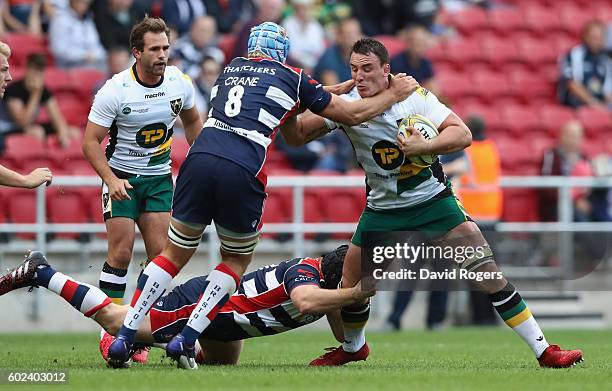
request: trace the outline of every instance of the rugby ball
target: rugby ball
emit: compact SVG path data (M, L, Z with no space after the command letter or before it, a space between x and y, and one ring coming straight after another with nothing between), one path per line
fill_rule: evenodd
M398 128L398 133L407 139L410 134L408 127L412 127L418 130L423 135L425 139L429 140L437 137L439 133L435 125L430 120L423 116L418 114L412 114L401 121ZM413 156L408 159L416 165L426 167L432 164L439 157L435 154L427 154L429 155Z

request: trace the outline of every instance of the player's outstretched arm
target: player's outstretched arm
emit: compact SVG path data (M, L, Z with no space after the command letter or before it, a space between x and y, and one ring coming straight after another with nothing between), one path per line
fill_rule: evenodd
M0 164L0 185L15 187L30 188L35 188L46 182L48 186L52 180L52 173L50 169L46 168L37 168L27 175L22 175L5 167Z
M304 314L326 314L334 310L338 310L342 307L361 302L375 294L374 290L363 291L360 283L351 288L327 289L323 289L316 285L301 285L291 290L290 297L297 309Z
M465 123L455 114L451 112L438 128L439 132L438 136L427 141L422 134L417 130L413 128L408 129L412 132L408 138L398 135L397 140L401 150L407 156L417 156L425 154L436 154L441 155L459 151L464 149L471 145L472 137L471 132Z
M182 122L185 130L185 135L187 142L191 146L200 133L203 127L203 122L201 117L195 106L190 109L181 111L180 116Z
M418 82L410 76L400 74L392 79L388 88L375 96L350 102L334 95L326 108L322 110L319 114L324 117L345 125L353 126L370 119L382 113L396 103L404 100L419 87Z
M283 136L287 144L293 146L300 146L312 141L329 133L330 129L327 127L323 118L308 111L307 112L298 116L296 115L287 119L280 129Z
M132 187L127 180L119 179L112 171L102 150L100 145L107 133L106 128L88 120L83 141L82 150L86 158L108 187L110 197L114 200L118 200L131 199L126 191Z

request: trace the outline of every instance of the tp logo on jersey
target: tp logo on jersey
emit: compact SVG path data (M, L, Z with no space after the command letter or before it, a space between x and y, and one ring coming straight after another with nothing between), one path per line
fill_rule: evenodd
M180 98L178 99L172 100L170 101L170 105L173 115L173 116L177 117L180 112L182 107L182 99Z
M137 133L136 137L136 141L138 145L144 148L153 148L157 147L161 145L167 141L171 135L171 132L168 132L166 125L163 123L156 123L154 124L148 125L140 129Z
M389 141L382 140L375 143L372 148L372 155L376 163L382 168L386 170L391 170L395 169L400 166L404 161L404 155L401 151L397 145Z

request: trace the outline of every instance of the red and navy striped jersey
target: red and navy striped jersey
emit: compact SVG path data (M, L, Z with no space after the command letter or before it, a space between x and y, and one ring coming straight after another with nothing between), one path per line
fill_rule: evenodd
M204 152L228 159L244 167L255 176L260 173L265 162L267 149L281 125L300 108L306 108L315 113L322 111L331 101L331 94L301 69L292 67L271 59L245 58L240 57L232 60L223 70L211 92L210 111L203 130L192 147L190 153Z
M301 314L290 298L291 291L296 287L309 284L320 286L323 277L318 260L310 258L295 258L276 265L266 266L244 275L238 288L204 332L202 338L224 341L238 340L283 332L311 323L319 319L323 315ZM154 335L159 335L160 341L169 339L180 330L197 304L206 284L206 276L194 278L179 286L158 301L151 311L151 327Z

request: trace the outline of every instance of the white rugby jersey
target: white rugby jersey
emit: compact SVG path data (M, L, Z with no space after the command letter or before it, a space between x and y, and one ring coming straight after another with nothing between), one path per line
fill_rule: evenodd
M155 85L146 85L138 78L135 65L113 76L96 94L88 119L92 122L109 129L110 138L106 150L109 167L137 175L158 175L171 173L170 154L174 124L181 110L191 109L194 105L194 87L190 78L174 66L167 66L160 82Z
M380 115L366 122L353 126L348 126L325 119L327 127L331 130L338 128L343 129L352 143L359 163L366 173L367 191L367 207L376 210L382 210L407 207L419 204L432 198L437 194L446 189L445 178L438 159L429 167L420 167L410 162L400 150L396 140L399 121L412 114L419 114L428 118L438 128L452 111L439 101L436 96L421 86L405 100L394 105ZM356 87L347 94L340 96L349 101L361 99Z

